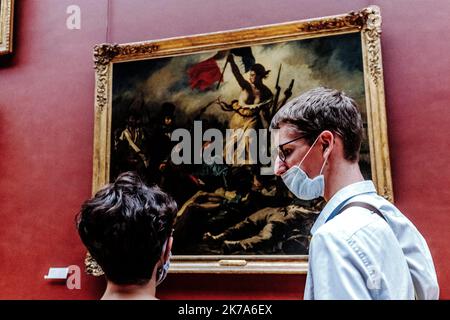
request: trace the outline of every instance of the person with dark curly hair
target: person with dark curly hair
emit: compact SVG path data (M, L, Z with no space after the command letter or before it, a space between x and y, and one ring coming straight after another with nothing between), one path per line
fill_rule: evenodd
M107 281L107 287L102 299L155 299L156 286L164 280L168 270L172 244L172 229L177 210L177 205L173 199L156 186L150 187L144 184L138 175L132 172L126 172L119 175L115 181L105 186L96 193L94 197L84 202L76 218L77 229L81 239L91 255L103 270Z

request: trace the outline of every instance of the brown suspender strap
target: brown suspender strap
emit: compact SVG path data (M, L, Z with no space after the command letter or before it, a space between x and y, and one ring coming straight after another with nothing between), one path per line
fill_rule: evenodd
M373 212L377 214L386 221L386 219L382 213L375 207L365 202L351 202L342 207L338 213L338 215L347 209L351 207L361 207Z

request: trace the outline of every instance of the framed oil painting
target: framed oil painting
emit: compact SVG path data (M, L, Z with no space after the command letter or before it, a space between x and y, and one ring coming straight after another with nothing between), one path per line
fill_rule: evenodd
M311 227L324 205L324 200L300 201L289 192L280 179L274 175L271 163L260 159L273 159L273 146L268 128L272 117L289 99L319 85L343 90L357 101L363 118L365 134L361 150L360 165L365 177L373 180L380 193L392 201L392 186L389 161L380 42L381 20L379 7L373 6L356 12L301 21L201 35L125 44L99 44L94 49L96 80L93 178L93 193L124 171L136 171L147 184L158 184L177 201L179 208L174 229L174 242L171 272L195 273L306 273ZM99 268L88 255L86 268L91 274L102 274ZM229 157L228 151L238 147L241 141L244 146L240 153L242 161L237 161L234 153ZM256 133L242 140L242 131ZM252 145L258 146L255 154L249 151ZM212 144L216 147L214 153L209 149ZM226 150L226 155L216 150ZM209 152L207 159L201 155Z
M12 45L13 23L13 16L14 0L0 0L0 55L7 54L12 52Z

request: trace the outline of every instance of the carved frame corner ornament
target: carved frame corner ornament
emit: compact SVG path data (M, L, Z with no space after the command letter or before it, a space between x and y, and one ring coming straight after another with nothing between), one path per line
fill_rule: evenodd
M364 75L365 99L367 111L368 132L372 177L379 193L392 202L393 194L387 132L381 47L381 20L380 9L376 6L371 6L361 10L339 15L229 31L150 41L124 44L99 44L94 47L95 90L95 114L92 191L93 195L102 186L109 182L111 138L113 67L117 63L182 55L273 43L355 33L360 34ZM170 271L176 273L215 273L266 274L270 273L293 274L305 274L308 268L308 256L292 255L277 256L271 255L253 256L174 256ZM85 260L87 273L98 276L104 273L92 257L88 254Z
M362 30L367 42L368 52L369 68L369 72L375 84L378 85L379 80L382 76L381 55L381 48L380 44L381 28L382 20L380 10L380 8L376 6L371 6L362 11L366 12L365 13L366 21Z
M108 99L108 79L110 68L110 64L113 59L118 53L118 44L102 44L94 46L94 68L96 72L96 97L95 95L96 108L99 112L103 112L107 103Z
M319 19L310 21L306 21L300 24L298 31L302 33L316 33L329 32L337 29L358 28L366 39L368 48L370 74L375 84L377 84L381 75L382 69L380 65L381 57L380 45L379 44L381 33L381 17L380 8L377 6L371 6L356 12L353 11L346 15L337 16Z
M14 0L1 0L0 3L0 55L4 55L7 54L12 53L13 49L13 28L14 4Z
M137 58L140 56L146 56L157 51L159 47L157 44L149 43L128 44L124 45L103 43L104 44L94 45L94 68L96 72L96 109L101 112L104 110L108 100L108 82L111 72L111 63L122 58L130 59L131 58Z
M101 66L108 65L115 56L117 56L119 49L118 50L119 45L118 44L114 44L102 43L104 44L99 44L94 46L94 59L95 67L96 69Z
M85 271L86 273L97 277L100 276L104 275L104 273L102 269L95 260L90 254L89 251L86 255L85 260Z

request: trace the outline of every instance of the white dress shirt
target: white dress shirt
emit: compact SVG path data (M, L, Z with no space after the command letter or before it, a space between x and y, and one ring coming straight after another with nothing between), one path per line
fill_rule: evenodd
M415 299L439 299L439 289L435 269L430 252L425 240L413 224L392 204L377 194L372 181L364 181L349 185L336 193L326 205L311 229L312 236L309 252L309 267L305 289L304 299ZM346 204L357 201L365 202L372 205L382 212L386 220L368 210L361 207L351 207L327 221Z

